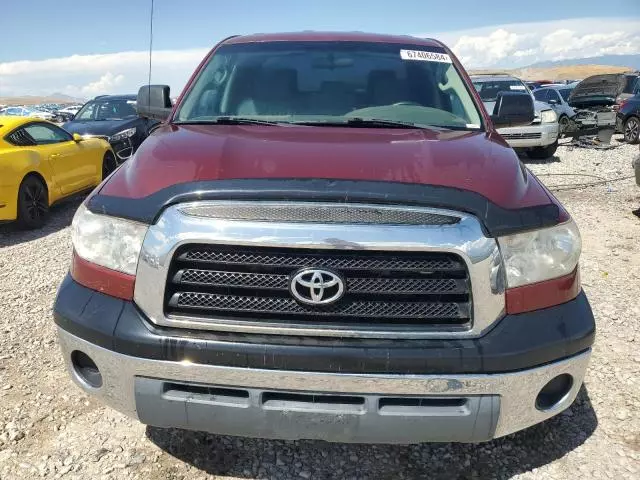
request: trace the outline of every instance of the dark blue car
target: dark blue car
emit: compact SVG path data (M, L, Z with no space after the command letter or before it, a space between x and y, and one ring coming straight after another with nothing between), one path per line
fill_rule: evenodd
M71 133L77 133L83 136L101 137L108 141L116 155L118 164L123 162L132 156L135 151L149 134L149 129L155 125L157 121L139 117L136 110L136 95L104 95L99 96L88 102L82 107L71 121L64 124L64 129Z
M617 116L617 130L622 132L624 136L624 140L629 143L639 143L640 125L640 93L637 94L622 101L619 105Z

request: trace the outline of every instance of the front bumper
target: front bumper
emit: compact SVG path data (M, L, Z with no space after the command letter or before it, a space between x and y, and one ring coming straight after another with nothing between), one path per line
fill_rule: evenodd
M552 144L557 141L559 128L558 123L540 123L526 126L501 128L498 131L512 148L523 148L544 147Z
M479 442L506 435L547 419L568 407L579 391L589 359L594 336L594 319L584 294L565 304L529 314L505 316L491 331L479 339L453 340L422 340L369 344L359 340L326 340L309 338L290 343L273 336L234 336L200 332L185 333L153 326L132 303L116 299L80 286L68 277L61 287L54 310L64 360L74 381L87 392L95 395L114 408L149 425L209 431L215 433L256 437L372 443L414 443L432 441ZM540 411L535 400L542 386L560 374L569 374L574 382L564 396L551 407ZM96 389L82 379L72 361L73 351L83 352L95 362L102 376L102 385Z
M110 143L113 150L116 155L118 164L119 164L129 159L133 154L135 149L134 144L131 138L127 138L125 139Z

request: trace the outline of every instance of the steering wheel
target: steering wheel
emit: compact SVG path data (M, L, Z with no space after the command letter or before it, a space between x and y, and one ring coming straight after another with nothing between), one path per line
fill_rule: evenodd
M392 106L400 106L404 105L413 106L421 106L418 102L412 101L401 101L393 104Z

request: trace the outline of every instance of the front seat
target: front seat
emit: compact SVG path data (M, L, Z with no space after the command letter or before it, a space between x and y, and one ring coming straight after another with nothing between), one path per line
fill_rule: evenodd
M403 92L402 83L397 77L395 72L391 70L373 70L368 74L367 92L368 102L369 106L374 106L391 105L404 100L408 100L408 97L403 99Z
M238 115L290 115L296 113L296 104L298 91L297 72L295 69L278 68L280 69L266 69L261 71L254 80L253 85L253 91L250 97L241 102L238 108Z

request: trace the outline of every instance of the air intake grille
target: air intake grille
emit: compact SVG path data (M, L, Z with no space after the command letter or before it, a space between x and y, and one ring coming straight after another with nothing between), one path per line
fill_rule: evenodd
M191 244L181 247L174 256L167 281L165 311L168 316L197 316L203 321L207 319L279 323L289 326L293 324L315 326L329 325L333 328L343 328L372 326L395 329L406 326L416 329L460 330L471 328L471 298L468 274L464 262L456 255L445 253L313 250L235 247ZM299 303L290 292L291 277L302 268L328 269L339 274L345 283L345 293L341 299L330 305L318 306Z
M363 205L351 204L347 205L314 203L309 202L290 204L259 202L242 203L234 202L214 202L206 204L201 204L181 207L180 211L186 215L209 218L239 220L308 223L351 224L423 225L452 225L461 221L458 217L421 210L370 205Z

